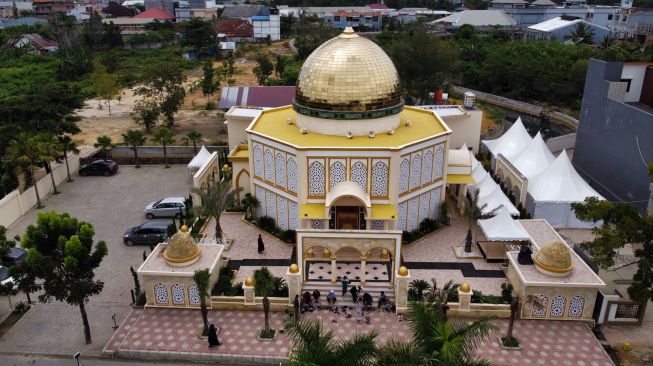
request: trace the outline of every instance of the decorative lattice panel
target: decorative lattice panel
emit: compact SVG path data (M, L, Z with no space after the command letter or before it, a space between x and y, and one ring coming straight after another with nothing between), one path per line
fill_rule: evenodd
M382 161L377 161L379 162L375 162L372 168L372 177L371 196L376 197L386 197L388 194L388 167L386 163Z
M444 153L444 149L442 145L439 145L436 149L434 167L434 179L437 179L442 178L443 173Z
M335 161L335 162L331 164L329 171L329 189L332 189L336 185L341 182L346 180L346 169L343 163L339 161Z
M415 196L408 201L407 224L407 231L411 231L416 229L418 225L418 212L419 198Z
M421 156L420 154L415 154L412 158L411 170L410 181L410 189L414 189L419 187L421 183L421 169L422 165Z
M191 305L200 305L201 301L199 291L196 285L194 284L193 284L188 287L189 301Z
M408 191L409 184L410 164L409 159L407 158L403 158L400 165L399 189L399 193L404 193Z
M309 195L316 196L323 196L325 193L325 177L324 166L321 162L317 161L313 161L309 166L308 172L309 182Z
M367 191L367 168L365 163L361 161L358 161L352 164L351 180L359 184L363 190L363 191Z
M397 223L397 230L406 230L407 214L407 204L406 202L402 202L397 205L398 214Z
M159 283L154 286L155 295L155 299L157 303L162 304L168 304L168 292L167 288L164 284L160 283Z
M571 317L578 318L582 317L584 306L585 299L581 296L574 296L570 299L570 303L568 311L568 316Z
M273 217L278 224L278 222L276 213L276 194L270 191L266 191L266 212L267 216Z
M186 303L185 298L184 287L180 284L173 284L171 287L172 302L176 305L183 305Z
M421 183L423 185L428 183L432 180L433 162L433 150L428 149L424 154L424 158L422 170Z
M540 294L539 297L542 307L538 307L534 306L532 308L531 314L534 316L545 316L548 303L548 299L549 298L544 295Z
M253 150L254 158L254 175L263 178L263 156L262 149L260 145L255 145Z
M293 192L297 192L297 165L295 160L293 157L289 157L287 161L287 188L288 190Z
M436 188L430 191L431 198L430 199L430 216L433 220L438 218L440 214L441 196L441 187Z
M288 225L289 229L293 229L293 230L297 228L298 220L298 204L292 201L288 201Z
M275 180L275 173L274 168L273 153L272 149L266 148L264 153L265 173L265 180L272 182L276 181Z
M557 295L552 298L550 314L551 317L561 317L565 314L564 313L566 302L566 298L561 295Z
M371 224L372 231L373 230L384 230L384 221L380 220L373 220Z
M266 197L265 193L265 189L257 185L255 187L255 194L260 203L260 205L257 209L257 213L259 217L262 216L266 216L267 214Z
M422 194L421 193L420 197L419 216L418 221L421 222L425 219L429 217L429 203L430 193L426 192Z
M281 196L277 196L277 223L280 228L286 230L288 229L287 200L285 198Z
M315 220L311 220L311 228L314 229L324 229L324 222L323 220L313 219Z
M286 180L287 176L286 169L286 160L283 154L277 153L275 160L276 176L276 184L281 187L286 188Z

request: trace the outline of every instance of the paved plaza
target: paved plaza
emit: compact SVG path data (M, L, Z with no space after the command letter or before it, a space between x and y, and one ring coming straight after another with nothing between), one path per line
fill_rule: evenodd
M150 202L166 196L181 196L189 194L187 166L172 166L168 169L158 166L143 166L140 170L130 166L121 166L117 175L109 177L84 177L74 176L74 182L60 184L61 194L49 196L44 202L45 208L40 210L32 209L8 229L8 236L22 235L29 224L35 223L37 213L52 210L62 213L67 212L83 221L93 224L95 231L95 240L105 240L108 247L108 254L96 272L97 278L106 284L101 294L92 297L86 307L94 343L85 346L81 317L78 307L59 302L39 304L16 325L0 342L0 352L21 352L69 355L79 351L85 354L101 355L101 350L113 333L112 315L116 314L119 323L129 313L131 300L130 290L134 284L128 266L138 267L142 262L142 254L145 249L149 254L149 247L126 247L121 240L126 229L146 221L143 212L144 207ZM25 295L20 293L13 299L25 301ZM0 307L4 307L7 300L1 300ZM36 300L38 294L33 294L31 299Z
M282 334L274 341L262 341L257 339L257 332L263 325L263 313L259 311L209 311L209 320L221 328L219 336L223 346L208 348L206 340L197 337L203 327L199 310L177 309L159 309L149 308L144 310L133 310L106 346L105 353L150 358L184 358L188 360L215 360L263 363L276 363L290 352L292 347L288 338ZM494 320L502 330L477 348L477 356L487 358L495 365L549 365L572 366L609 366L613 364L587 326L580 322L546 321L516 321L514 335L522 341L522 350L502 350L498 342L498 337L504 334L508 320ZM354 317L347 319L342 315L335 315L327 311L317 311L303 315L320 320L325 328L333 332L336 337L345 339L357 333L368 332L374 329L379 330L378 345L393 339L406 340L410 335L407 321L400 322L394 314L373 312L371 316L372 324L358 323ZM283 313L271 313L271 326L279 330L283 327Z

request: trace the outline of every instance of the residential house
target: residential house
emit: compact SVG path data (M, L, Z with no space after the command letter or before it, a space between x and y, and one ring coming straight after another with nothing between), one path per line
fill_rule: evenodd
M632 40L634 39L646 44L653 43L653 9L639 8L620 8L615 15L612 27L616 34L616 38Z
M612 34L610 29L586 21L576 17L564 16L555 18L528 27L524 35L524 39L535 40L545 40L547 41L556 40L561 42L571 40L575 30L582 23L587 30L593 34L592 39L590 43L597 44L601 42L606 37L611 38ZM579 42L582 40L575 40Z
M220 17L228 19L236 19L245 20L252 24L253 30L253 36L255 40L264 40L269 38L270 40L275 41L280 39L280 19L279 10L275 8L271 8L260 5L240 5L236 6L225 7Z
M15 38L10 39L5 46L12 47L26 50L31 53L42 54L46 54L56 52L58 49L58 43L55 41L46 38L36 33L27 33Z
M253 26L249 21L240 19L224 19L216 22L215 28L219 38L237 42L246 41L253 41L253 37L254 33Z
M31 1L0 1L0 18L9 18L19 16L23 13L32 11L32 5Z
M490 2L490 7L493 9L503 9L512 8L510 9L519 8L526 8L529 4L527 1L523 0L494 0Z
M66 13L74 9L75 9L75 2L72 0L33 0L32 7L34 14L38 14L45 15L53 13Z

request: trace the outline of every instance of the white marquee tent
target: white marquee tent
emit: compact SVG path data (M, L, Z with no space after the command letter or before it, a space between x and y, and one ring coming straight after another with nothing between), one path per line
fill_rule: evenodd
M577 219L571 207L571 203L584 201L586 197L596 197L600 199L605 199L585 182L576 171L568 158L567 153L563 150L555 161L547 168L528 181L528 194L526 208L536 218L544 218L554 227L561 227L578 228L593 227L592 223L583 222Z
M519 211L505 195L499 186L486 171L484 178L477 184L469 187L468 193L473 194L477 189L479 192L478 207L482 209L480 214L488 214L502 207L506 209L511 215L519 216ZM479 165L476 169L484 169Z
M555 161L555 157L546 145L542 137L540 132L538 132L525 149L518 154L509 159L510 163L524 176L529 179L540 173L548 167Z
M505 208L501 208L495 216L487 219L477 221L487 240L488 241L514 241L529 240L529 235L523 227L511 217L510 213Z
M520 118L518 118L513 125L503 135L496 139L492 140L482 140L482 142L491 153L493 166L496 162L496 158L500 153L509 160L514 157L528 146L532 139L526 130Z
M202 146L199 151L187 165L189 173L191 179L204 164L210 158L212 154L203 146Z

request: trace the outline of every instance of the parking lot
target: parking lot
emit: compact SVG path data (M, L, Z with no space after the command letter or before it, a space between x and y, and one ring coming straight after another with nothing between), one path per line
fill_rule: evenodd
M96 272L97 278L106 283L103 292L93 297L86 308L91 326L93 345L85 346L81 318L78 308L64 303L38 304L27 316L22 319L0 343L0 352L29 352L62 354L67 355L79 351L88 354L98 354L113 332L112 314L116 314L119 323L126 315L131 301L130 289L134 286L129 267L137 268L142 262L142 253L146 250L149 254L149 247L123 245L122 235L129 228L146 221L143 210L148 203L167 196L187 196L189 192L189 180L186 166L172 166L168 169L158 166L143 166L140 170L130 166L121 166L116 176L74 177L74 182L61 184L61 194L49 197L44 201L45 209L31 210L9 228L7 236L22 235L28 225L35 223L38 212L54 210L60 213L66 212L93 225L95 232L95 240L105 240L108 247L108 255ZM25 295L20 293L14 299L25 301ZM6 299L2 299L0 307L8 307Z

